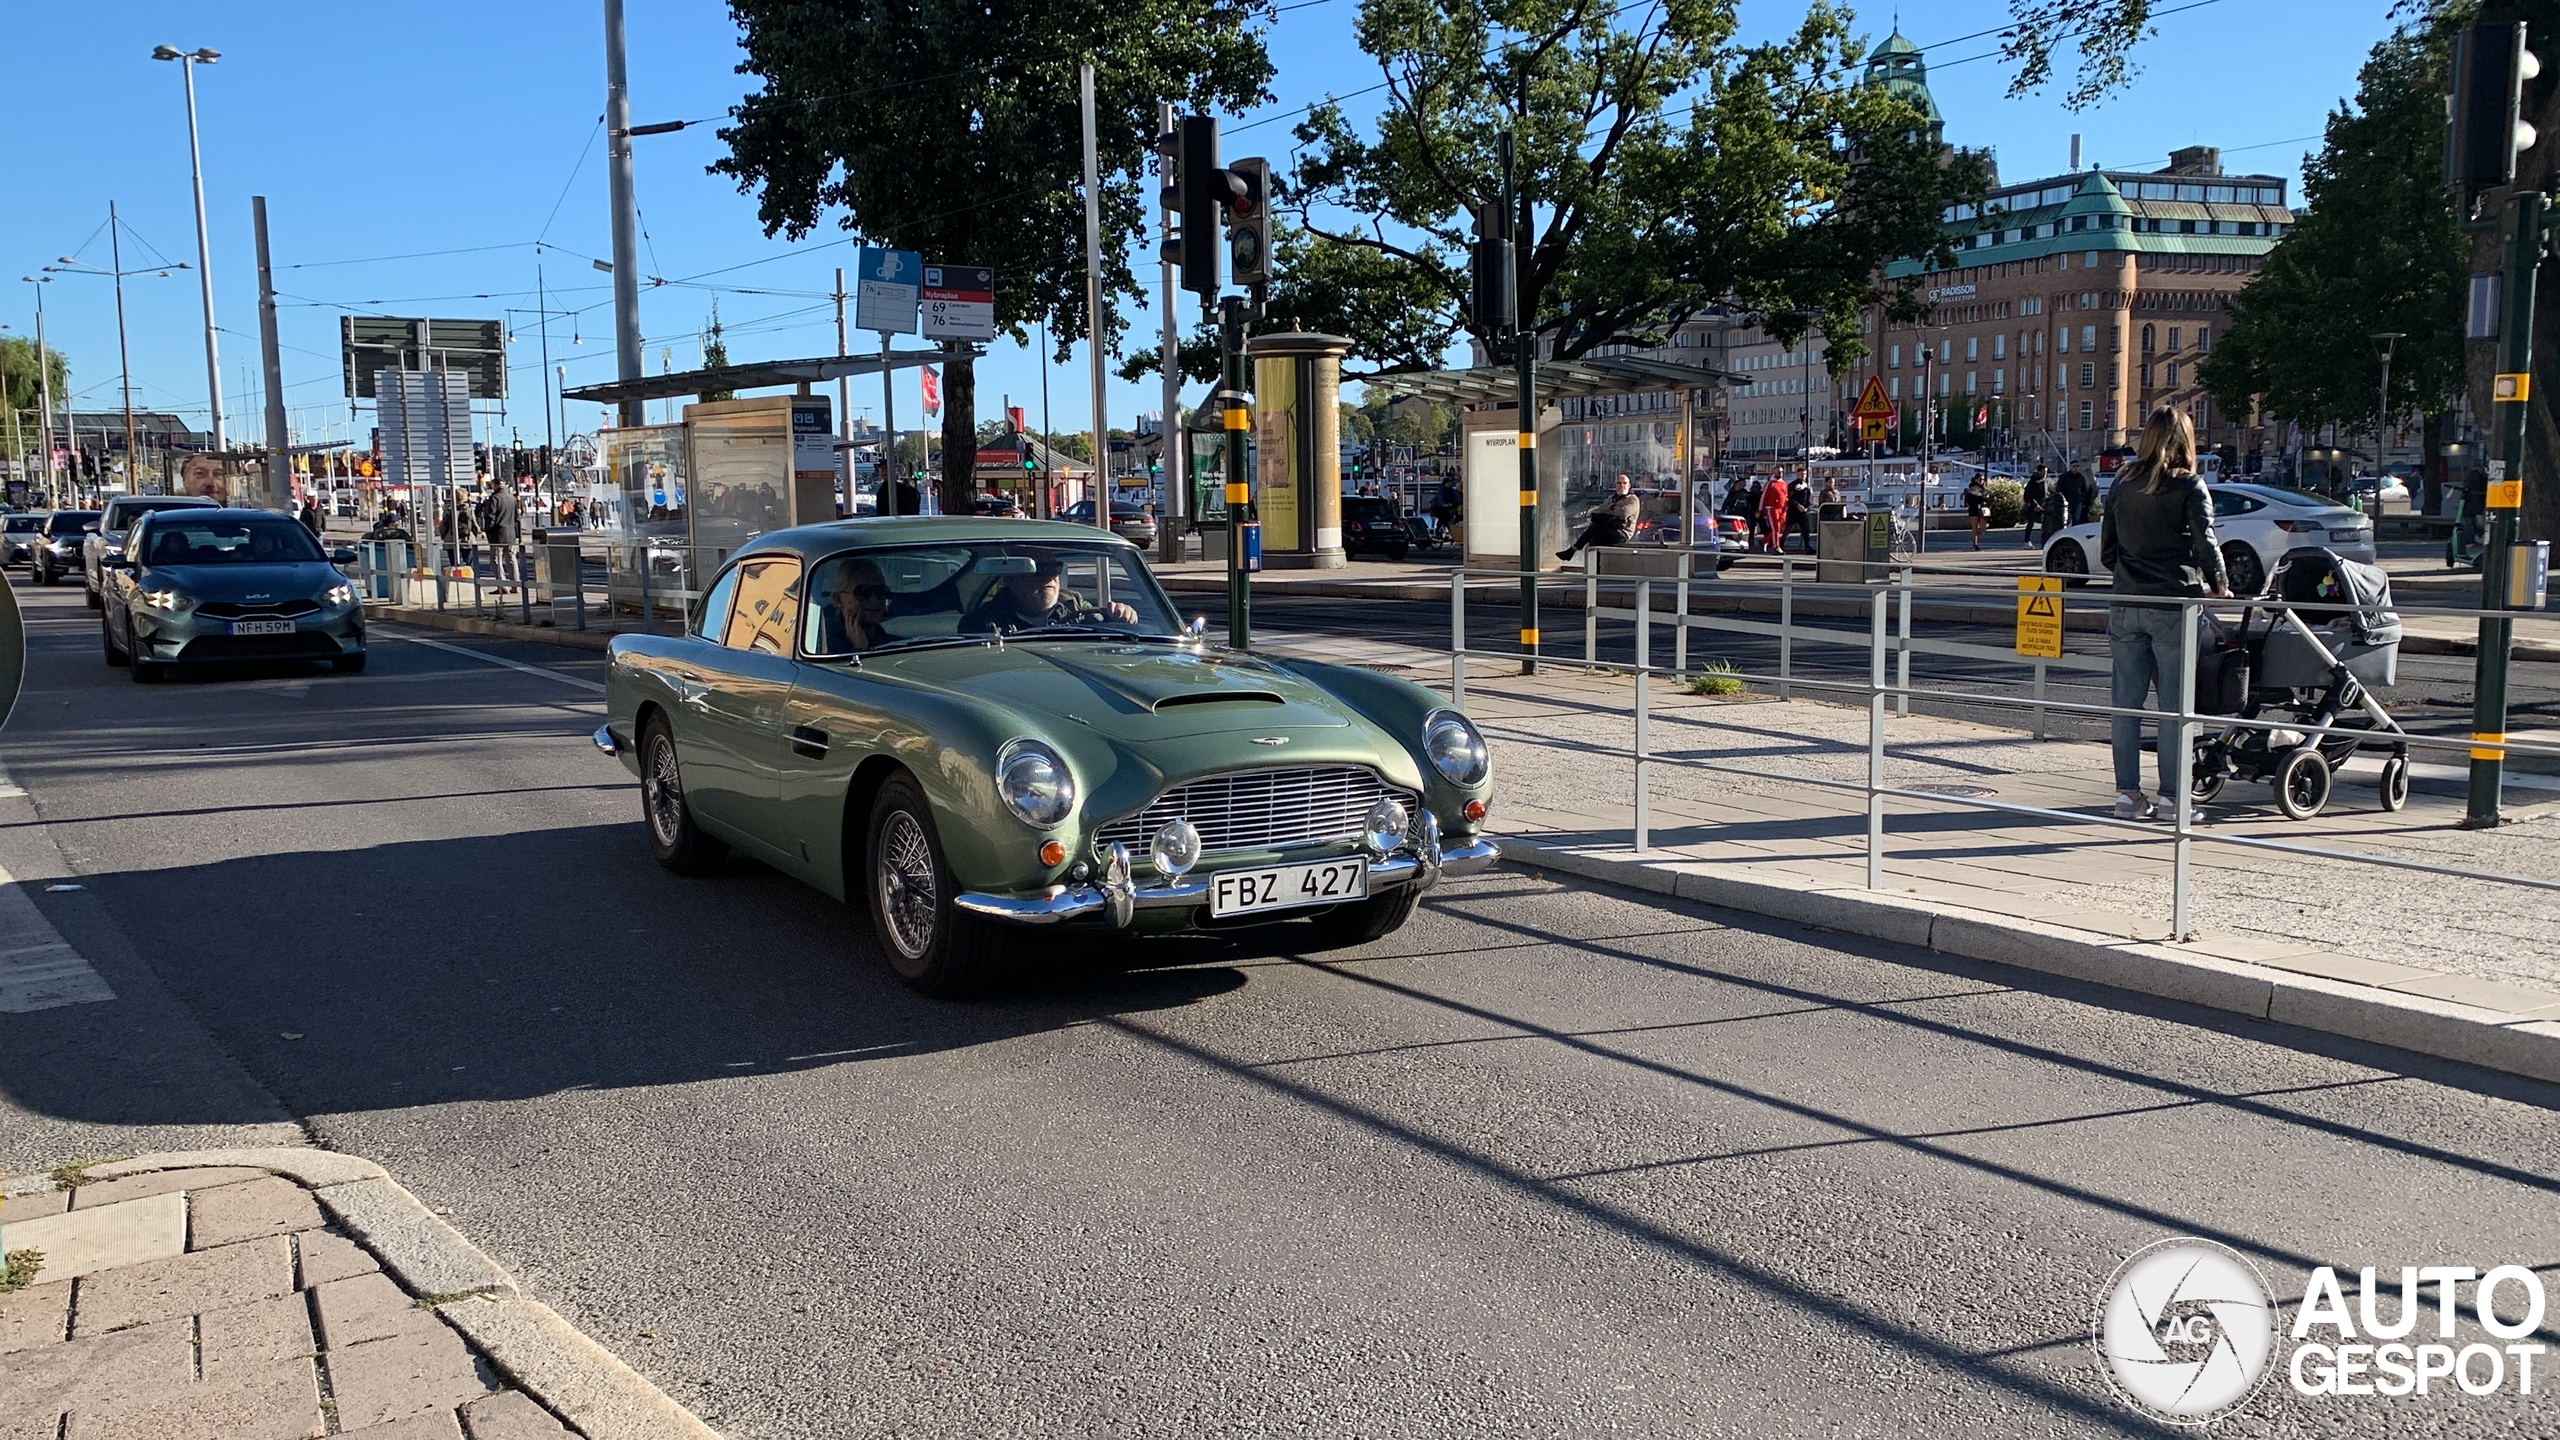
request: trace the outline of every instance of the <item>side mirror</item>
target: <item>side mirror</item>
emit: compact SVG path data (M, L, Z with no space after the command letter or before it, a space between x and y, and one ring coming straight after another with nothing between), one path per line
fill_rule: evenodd
M329 553L331 564L340 565L356 563L359 558L357 551L351 547L334 547Z
M133 563L128 557L118 554L111 554L102 557L99 563L102 569L128 570L133 568Z
M87 523L82 526L81 533L85 535L100 533L100 526L95 523Z

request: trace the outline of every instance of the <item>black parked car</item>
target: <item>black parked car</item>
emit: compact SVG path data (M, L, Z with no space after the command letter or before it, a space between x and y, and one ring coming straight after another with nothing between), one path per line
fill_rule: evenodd
M1342 498L1343 547L1347 557L1364 553L1381 553L1391 560L1405 559L1414 539L1397 502L1391 498L1374 496L1346 496Z

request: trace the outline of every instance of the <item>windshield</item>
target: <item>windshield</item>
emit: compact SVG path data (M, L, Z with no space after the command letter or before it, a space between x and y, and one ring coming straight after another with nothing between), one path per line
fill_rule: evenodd
M165 498L115 501L108 504L103 530L120 531L130 528L134 521L143 514L158 510L185 508L214 508L204 501L171 497Z
M2291 507L2314 509L2332 509L2341 508L2332 499L2313 492L2275 487L2250 487L2246 493L2257 495Z
M15 533L32 532L41 529L47 517L34 515L12 515L5 518L5 529L9 532Z
M805 655L835 656L982 640L992 636L1174 636L1180 625L1171 606L1129 546L1064 542L986 541L955 544L868 548L840 553L818 564L814 573L801 643Z
M296 521L280 517L224 515L205 519L161 517L149 525L142 562L149 566L309 563L325 560L308 530Z
M78 535L86 525L95 522L99 517L97 511L74 511L70 512L55 512L47 522L46 533L50 536Z

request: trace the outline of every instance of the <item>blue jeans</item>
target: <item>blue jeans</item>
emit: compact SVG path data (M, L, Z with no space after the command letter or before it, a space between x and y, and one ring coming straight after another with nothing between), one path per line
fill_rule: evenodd
M2112 704L2121 708L2145 708L2156 680L2160 695L2158 710L2175 710L2174 697L2192 631L2182 635L2183 610L2174 603L2138 604L2119 601L2110 607L2108 630L2112 667ZM2119 791L2130 792L2141 789L2140 747L2144 722L2130 715L2111 716L2111 739L2115 785ZM2188 768L2182 747L2171 744L2165 734L2157 750L2161 794L2174 803ZM2163 721L2158 728L2170 733L2175 727Z

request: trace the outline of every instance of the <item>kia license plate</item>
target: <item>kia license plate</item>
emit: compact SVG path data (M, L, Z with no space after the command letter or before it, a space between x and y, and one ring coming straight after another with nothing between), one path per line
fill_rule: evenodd
M291 635L296 628L292 621L281 619L256 619L230 622L229 634L237 636Z
M1223 872L1212 878L1212 916L1217 918L1366 899L1367 861L1355 858L1259 870Z

